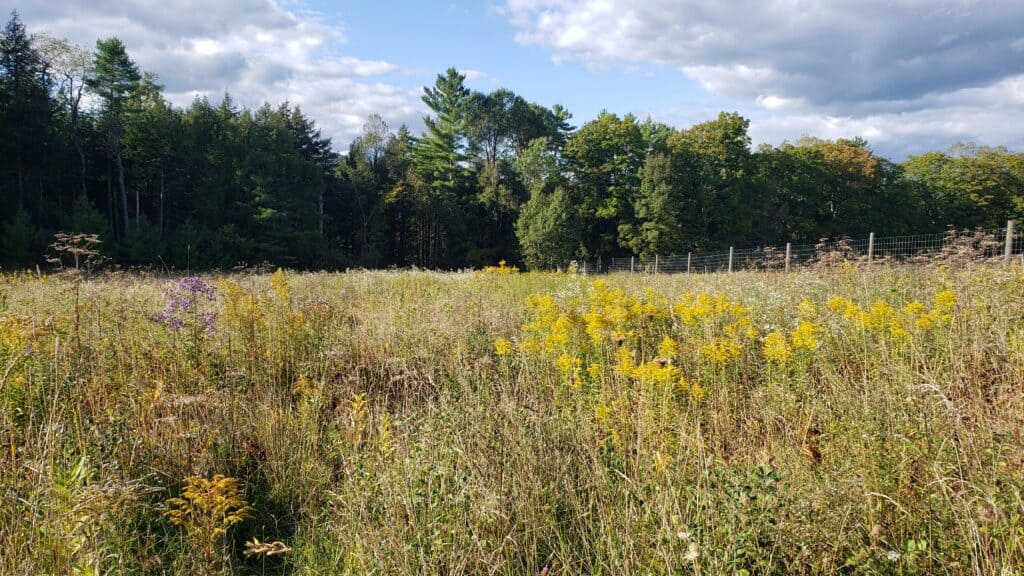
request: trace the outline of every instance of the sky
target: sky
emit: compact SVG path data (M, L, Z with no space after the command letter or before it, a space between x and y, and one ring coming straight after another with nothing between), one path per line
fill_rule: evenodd
M305 0L0 0L5 14L16 8L32 33L45 32L90 47L100 37L119 36L142 69L157 73L169 100L185 107L198 95L217 101L226 90L240 104L252 107L286 100L303 108L343 152L370 114L379 113L393 129L404 123L417 132L427 111L419 96L450 65L466 74L469 87L484 92L506 86L534 103L566 106L577 126L606 111L656 119L681 128L713 118L721 111L737 111L749 119L753 143L777 144L809 135L825 138L864 137L876 151L896 159L965 142L1024 150L1024 0L490 0L443 2L420 0L343 1Z

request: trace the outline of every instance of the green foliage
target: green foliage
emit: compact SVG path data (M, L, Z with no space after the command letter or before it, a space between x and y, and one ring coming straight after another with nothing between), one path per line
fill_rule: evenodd
M5 266L17 268L24 267L36 263L40 260L35 241L36 229L29 216L24 210L19 210L11 221L6 224L3 234L0 238L0 251L3 255L1 263Z

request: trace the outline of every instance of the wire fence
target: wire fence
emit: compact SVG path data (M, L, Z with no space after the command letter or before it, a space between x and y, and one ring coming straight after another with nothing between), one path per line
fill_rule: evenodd
M857 239L823 240L816 244L791 244L776 246L669 255L612 257L607 259L574 261L566 268L589 274L597 274L623 272L632 273L711 273L741 271L785 271L797 267L837 265L846 262L881 263L922 263L940 260L961 261L976 261L980 260L1009 261L1015 258L1024 258L1024 232L1011 221L1003 228L902 236L876 237L873 233L867 238Z

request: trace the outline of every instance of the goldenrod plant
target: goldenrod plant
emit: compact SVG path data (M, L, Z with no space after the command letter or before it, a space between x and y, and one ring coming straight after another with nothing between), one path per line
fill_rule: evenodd
M207 561L206 565L211 566L219 563L224 553L224 542L229 529L252 517L253 510L242 496L238 479L217 474L208 479L195 476L188 477L179 497L170 498L166 502L168 509L166 514L172 524L182 527L190 544L196 547Z

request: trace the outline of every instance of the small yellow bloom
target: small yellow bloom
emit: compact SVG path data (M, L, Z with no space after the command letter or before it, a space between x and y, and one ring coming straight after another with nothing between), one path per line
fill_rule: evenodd
M952 312L958 301L957 296L952 290L947 289L937 293L934 297L935 308L945 314L949 314Z
M796 328L791 334L791 341L794 349L805 349L811 351L817 350L820 344L819 337L820 328L816 323L808 321L801 321Z
M817 306L805 297L798 306L797 309L797 313L800 318L807 320L813 320L817 315Z
M505 338L499 338L494 342L494 346L495 352L498 356L505 356L510 355L513 349L513 346L511 342Z
M658 355L663 358L673 358L678 352L678 346L676 341L669 336L666 335L662 340L659 346Z
M766 358L779 364L784 365L792 355L792 350L786 337L782 332L774 331L766 336L763 343L763 353Z
M701 348L702 355L710 358L717 363L724 363L739 357L742 350L740 343L733 339L727 338L715 337Z

